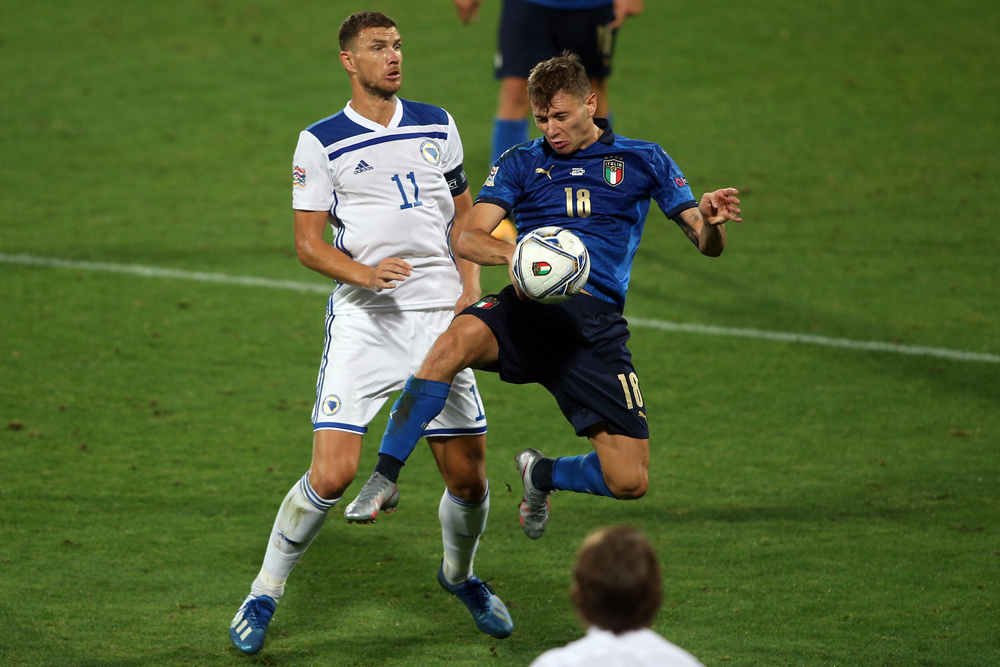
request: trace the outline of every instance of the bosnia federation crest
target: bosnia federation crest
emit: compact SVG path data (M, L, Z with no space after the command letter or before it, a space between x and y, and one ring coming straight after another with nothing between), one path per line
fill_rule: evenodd
M341 399L337 396L332 394L325 397L322 402L322 410L325 415L331 416L339 412L341 405Z
M441 154L440 148L433 140L425 140L420 147L420 153L425 161L432 165L436 165L439 163Z
M603 172L605 181L612 186L617 186L624 180L624 163L621 159L609 158L604 160L604 168Z

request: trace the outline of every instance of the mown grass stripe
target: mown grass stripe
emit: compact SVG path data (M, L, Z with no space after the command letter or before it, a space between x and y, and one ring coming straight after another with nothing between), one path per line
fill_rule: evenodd
M631 327L648 328L663 331L750 338L815 345L853 350L881 352L907 355L936 357L956 361L1000 363L1000 355L872 341L860 341L808 334L768 331L751 328L733 328L705 325L687 324L630 316L628 320ZM189 271L125 264L69 260L28 255L0 254L0 263L131 274L147 277L167 278L270 288L315 293L330 293L330 284L268 279L255 277Z

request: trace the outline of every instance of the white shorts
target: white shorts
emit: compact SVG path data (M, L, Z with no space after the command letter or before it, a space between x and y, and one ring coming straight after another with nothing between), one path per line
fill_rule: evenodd
M366 312L327 316L325 346L317 383L316 401L312 417L314 430L331 429L365 434L370 423L392 392L402 389L406 381L418 368L437 337L447 329L454 315L451 309L442 310L370 313ZM487 432L486 419L472 369L465 369L455 377L444 409L425 429L424 436L478 435Z

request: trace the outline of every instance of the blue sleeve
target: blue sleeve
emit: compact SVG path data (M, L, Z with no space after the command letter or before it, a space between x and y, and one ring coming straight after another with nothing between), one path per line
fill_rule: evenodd
M656 145L650 160L650 166L653 171L655 185L652 196L667 218L673 218L685 209L697 207L697 203L687 182L678 166L662 148Z
M475 203L484 202L491 203L503 207L508 215L523 195L525 181L521 176L521 164L524 160L519 160L516 149L510 149L499 158L492 168L477 198Z

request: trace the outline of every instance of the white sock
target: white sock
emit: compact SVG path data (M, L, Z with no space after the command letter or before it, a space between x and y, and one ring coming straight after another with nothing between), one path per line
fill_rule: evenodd
M305 552L324 524L328 511L341 499L325 500L314 491L309 483L308 472L289 491L279 508L261 569L251 587L251 596L268 595L278 602L283 594L286 580L297 562Z
M485 497L478 503L469 503L459 500L450 494L446 488L439 505L439 519L441 524L444 549L444 577L452 584L460 583L467 580L473 574L473 563L480 535L485 529L489 512L489 492L488 487Z

